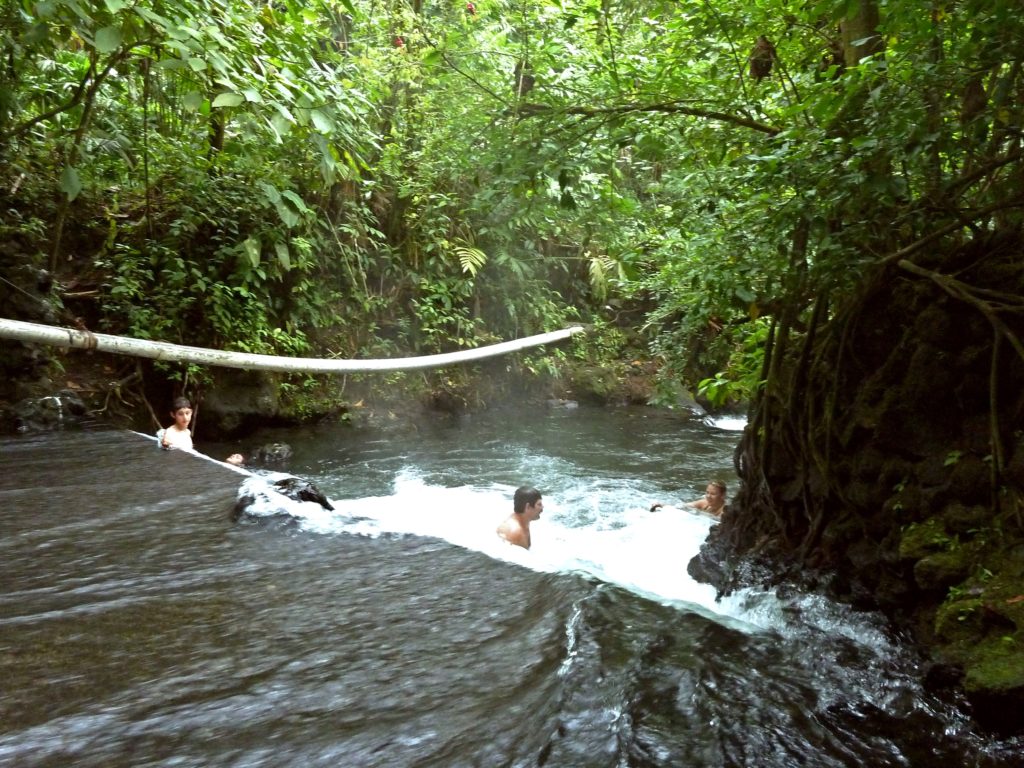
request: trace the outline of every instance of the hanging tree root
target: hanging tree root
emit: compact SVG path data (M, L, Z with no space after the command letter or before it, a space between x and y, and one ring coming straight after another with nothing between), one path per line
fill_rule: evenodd
M889 267L896 266L909 273L932 280L949 295L978 309L990 324L996 337L1009 343L1019 357L1024 361L1024 345L1002 316L1024 312L1024 299L1007 293L974 287L958 279L920 267L905 259L895 262L887 260L851 302L845 303L838 316L828 319L826 295L817 297L809 328L799 350L791 350L790 318L783 317L770 337L773 345L764 378L770 380L755 411L751 432L737 452L737 468L747 488L744 506L759 512L737 521L737 528L731 532L734 542L774 530L784 542L799 540L798 558L803 562L815 550L837 504L855 506L840 478L832 477L835 442L844 440L841 389L856 346L857 329L869 302L891 283ZM999 497L999 484L1006 467L997 400L1000 363L1000 343L993 348L989 379L990 435L993 456L991 486L994 497ZM789 463L796 472L789 495L794 504L787 504L774 488L773 468ZM905 354L898 343L887 355L891 364ZM786 376L784 359L791 359L795 367ZM1019 524L1020 511L1007 499Z
M142 378L140 372L137 368L136 370L118 380L110 382L107 387L103 406L91 413L94 415L99 415L107 412L111 405L112 398L116 397L117 401L123 405L128 405L125 399L125 390L131 385L140 382Z
M951 276L923 268L904 259L897 262L900 268L915 275L929 279L950 296L975 308L986 318L992 327L994 340L991 358L989 385L990 417L990 441L992 449L992 488L994 503L998 506L1000 502L999 485L1005 465L1000 428L997 397L998 390L999 353L1001 341L1007 340L1024 363L1024 346L1014 332L997 313L1024 313L1024 297L972 286ZM1014 504L1013 512L1018 525L1024 527L1019 504Z

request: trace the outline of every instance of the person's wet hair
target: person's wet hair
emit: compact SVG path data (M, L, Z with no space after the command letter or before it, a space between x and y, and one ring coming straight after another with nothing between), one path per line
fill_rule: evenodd
M526 506L535 504L542 498L542 494L535 488L527 486L522 486L515 491L513 503L515 513L521 513L525 511Z

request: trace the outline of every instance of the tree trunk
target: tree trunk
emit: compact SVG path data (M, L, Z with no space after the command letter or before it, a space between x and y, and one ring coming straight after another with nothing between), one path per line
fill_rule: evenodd
M28 343L37 343L66 348L80 349L160 360L251 370L316 373L336 373L383 372L428 369L473 362L565 340L586 330L579 325L559 330L476 348L425 356L387 359L331 359L297 358L217 350L78 330L0 318L0 337Z
M83 113L73 137L72 143L63 166L74 168L79 157L80 149L91 121L95 99L104 80L114 68L127 57L129 51L123 50L114 55L101 72L96 75L86 89L82 99ZM55 219L53 239L50 262L50 272L56 271L61 250L63 233L71 201L65 193L61 200ZM90 67L91 71L95 71L95 60Z
M884 42L878 33L879 13L877 0L861 0L854 11L840 22L840 29L844 60L847 67L853 67L866 57L884 50Z

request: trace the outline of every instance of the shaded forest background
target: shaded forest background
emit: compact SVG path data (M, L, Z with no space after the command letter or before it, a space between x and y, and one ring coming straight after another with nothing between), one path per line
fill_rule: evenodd
M884 608L934 650L935 656L997 726L1018 727L1024 686L1024 544L1021 495L1024 484L1024 261L1021 246L1024 21L1016 0L863 0L704 2L581 0L237 2L5 1L0 8L0 315L201 346L284 355L379 357L447 351L585 322L591 330L578 346L517 359L527 378L570 377L593 393L614 391L638 369L655 373L655 385L630 394L651 403L676 403L684 386L713 404L750 403L750 423L737 455L743 488L709 546L705 574L727 589L760 558L825 575L833 592L862 605ZM5 399L16 399L53 374L53 360L4 343ZM337 390L310 376L274 381L285 408L302 415L339 407ZM194 392L217 387L211 371L162 367L143 372ZM468 402L456 371L427 382L434 396Z

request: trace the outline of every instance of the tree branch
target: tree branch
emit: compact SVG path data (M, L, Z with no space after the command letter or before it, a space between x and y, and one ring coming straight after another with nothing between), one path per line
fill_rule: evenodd
M907 246L885 257L880 262L884 265L899 262L938 238L964 227L969 223L1002 209L1024 206L1024 198L1018 198L1007 201L1001 201L974 211L968 212L961 216L956 221L941 227Z
M994 160L990 163L948 183L946 191L954 198L958 197L977 181L1004 166L1022 160L1022 153L1018 150Z
M507 102L496 93L482 83L477 79L456 65L443 49L433 42L422 24L417 21L417 26L428 46L439 54L447 66L452 70L472 83L479 89L500 103L507 105Z
M95 62L91 62L88 70L76 87L67 101L16 126L10 130L0 135L0 143L4 143L26 132L36 125L73 108L80 102L85 92L87 85L92 77L95 70Z
M525 104L520 106L519 113L522 117L541 117L557 115L576 115L586 117L596 117L621 114L658 112L679 114L724 122L753 130L773 136L779 134L782 129L738 115L717 111L685 106L675 102L646 104L627 104L608 107L551 107L539 104Z

